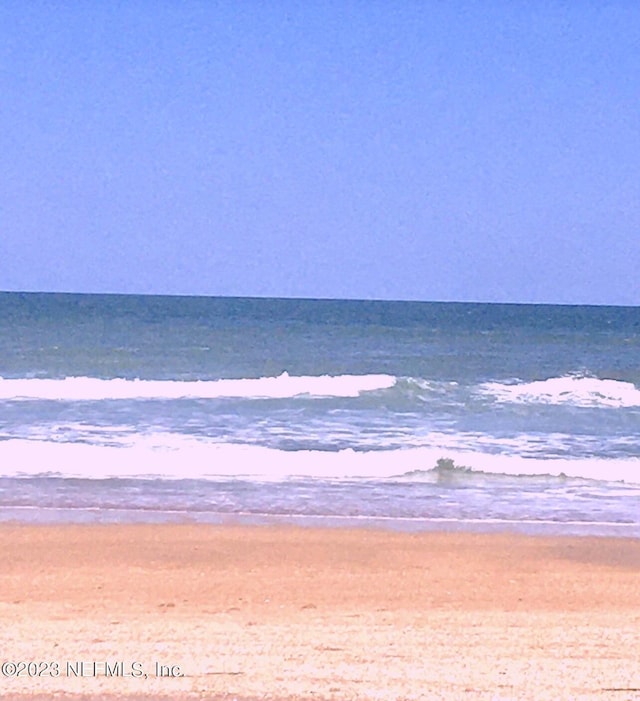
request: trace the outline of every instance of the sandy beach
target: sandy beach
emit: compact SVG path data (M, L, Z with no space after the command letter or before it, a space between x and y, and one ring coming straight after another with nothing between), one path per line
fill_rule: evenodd
M188 525L0 526L3 563L0 575L0 698L354 699L640 699L640 542L632 539L535 537L495 534L430 533L414 534L364 530Z

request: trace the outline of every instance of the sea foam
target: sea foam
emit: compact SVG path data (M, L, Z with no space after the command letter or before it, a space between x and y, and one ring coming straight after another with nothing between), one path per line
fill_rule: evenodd
M549 475L640 484L640 458L541 458L494 454L475 450L455 450L438 447L420 447L390 450L357 451L350 449L336 451L300 450L292 451L255 445L222 443L171 433L153 433L124 437L108 445L40 440L14 439L0 441L0 476L32 476L46 474L93 479L120 477L143 477L173 479L245 479L268 481L300 477L327 479L401 479L405 481L431 481L444 461L464 471L515 476Z

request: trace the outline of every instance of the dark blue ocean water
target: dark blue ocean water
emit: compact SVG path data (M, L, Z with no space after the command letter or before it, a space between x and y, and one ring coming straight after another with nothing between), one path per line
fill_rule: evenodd
M609 527L640 535L640 308L567 306L2 293L0 297L0 519L213 520L235 514L252 517L376 519L419 527L442 523L550 524L559 530L577 527L592 533Z

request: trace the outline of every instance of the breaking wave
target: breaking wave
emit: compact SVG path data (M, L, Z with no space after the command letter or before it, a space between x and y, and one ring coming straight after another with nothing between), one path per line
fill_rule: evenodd
M640 390L633 383L610 379L570 375L572 376L555 377L539 381L510 384L491 382L480 385L478 389L481 394L495 398L500 402L554 404L568 404L581 407L602 407L623 408L640 407Z
M182 381L174 380L102 379L87 377L69 377L62 379L0 379L0 400L20 401L25 400L91 401L108 400L131 400L148 399L161 400L184 399L251 398L289 398L299 396L326 397L358 397L361 393L391 388L397 379L389 375L289 376L286 372L276 377Z

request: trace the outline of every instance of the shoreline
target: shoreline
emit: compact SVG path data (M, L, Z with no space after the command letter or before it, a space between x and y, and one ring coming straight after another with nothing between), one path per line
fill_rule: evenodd
M4 565L0 571L0 648L4 662L58 662L59 676L0 676L0 698L114 698L236 699L401 699L444 698L487 699L640 698L640 664L637 632L640 627L640 538L435 532L399 532L387 530L282 526L147 524L37 525L1 523L0 534ZM183 675L155 676L155 664ZM147 678L137 678L138 663Z
M53 526L72 525L194 525L244 527L280 527L343 529L362 529L404 533L454 533L503 534L550 537L618 537L636 539L640 538L640 523L628 523L605 521L557 521L537 519L509 519L473 518L459 519L385 516L338 516L332 515L202 512L150 509L141 510L95 507L65 508L53 507L15 506L2 508L0 512L0 527L7 525Z

